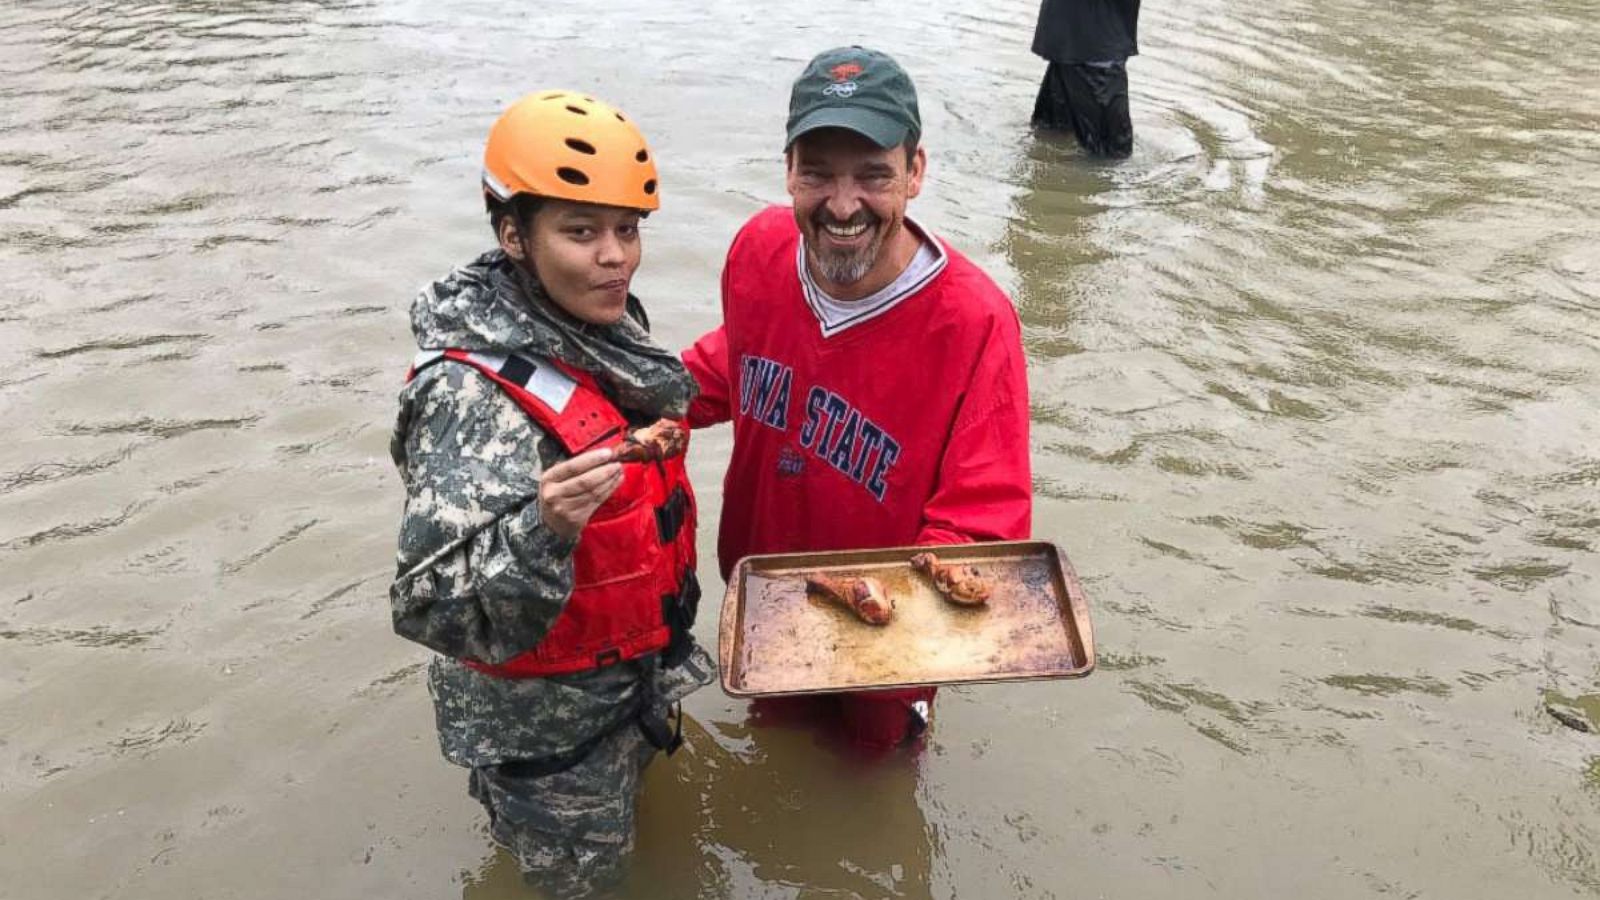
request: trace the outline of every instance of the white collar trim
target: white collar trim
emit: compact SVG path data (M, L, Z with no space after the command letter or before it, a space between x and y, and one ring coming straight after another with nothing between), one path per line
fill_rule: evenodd
M831 337L849 328L879 317L919 291L936 277L948 264L948 254L942 243L935 238L919 223L907 216L904 221L918 236L921 246L911 262L894 281L867 297L854 301L841 301L831 297L816 283L807 266L804 235L799 238L797 249L797 267L805 300L818 321L823 337ZM920 265L926 257L926 265Z

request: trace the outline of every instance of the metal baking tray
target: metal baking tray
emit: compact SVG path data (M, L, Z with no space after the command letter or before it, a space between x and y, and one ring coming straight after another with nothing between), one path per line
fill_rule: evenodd
M1047 541L1011 541L957 545L750 556L739 561L730 578L720 617L719 650L722 685L728 695L746 697L897 688L909 686L1085 677L1095 666L1092 630L1086 599L1079 580L1064 551ZM875 576L895 600L895 618L885 626L868 625L843 606L806 593L805 577L818 571L837 576ZM913 554L932 550L943 562L973 564L992 582L992 596L984 606L964 608L947 600L908 561Z

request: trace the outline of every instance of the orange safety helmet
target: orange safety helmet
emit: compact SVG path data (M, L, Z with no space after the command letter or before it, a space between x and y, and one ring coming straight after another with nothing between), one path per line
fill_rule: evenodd
M518 193L651 211L659 208L656 166L642 134L620 111L591 97L570 91L553 90L530 94L513 103L492 126L485 149L483 175L484 192L504 202Z

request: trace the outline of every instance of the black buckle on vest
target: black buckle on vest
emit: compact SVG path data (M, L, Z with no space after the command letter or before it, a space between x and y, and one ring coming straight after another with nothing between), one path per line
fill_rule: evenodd
M687 493L681 485L675 487L665 504L655 510L658 527L658 532L662 545L671 544L687 521L689 500Z
M600 652L595 655L595 663L596 667L601 668L616 664L622 660L622 654L619 648L609 648Z
M691 630L696 619L701 590L693 570L685 572L677 592L662 596L662 608L663 620L670 628L670 642L662 654L662 665L667 668L677 666L687 658L692 647Z

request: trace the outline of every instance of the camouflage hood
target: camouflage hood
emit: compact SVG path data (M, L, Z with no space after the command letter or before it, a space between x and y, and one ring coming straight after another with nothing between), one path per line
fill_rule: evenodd
M677 356L656 343L645 328L642 310L630 294L629 314L616 324L605 326L582 323L556 306L536 279L527 275L498 249L486 253L424 289L412 303L412 329L420 349L458 349L499 353L513 352L555 359L593 374L619 406L651 416L682 417L698 391L695 382Z

